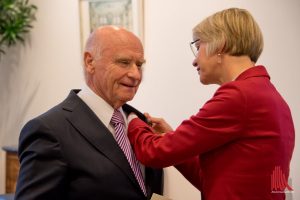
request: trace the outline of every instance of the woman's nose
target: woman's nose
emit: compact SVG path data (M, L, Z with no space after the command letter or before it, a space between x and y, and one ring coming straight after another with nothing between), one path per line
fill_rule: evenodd
M197 59L195 58L192 63L193 66L196 67L198 66L197 61Z

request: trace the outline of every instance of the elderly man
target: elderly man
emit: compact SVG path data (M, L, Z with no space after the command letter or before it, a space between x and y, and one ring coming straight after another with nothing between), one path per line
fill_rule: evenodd
M127 115L131 112L137 113L141 118L146 119L143 115L125 102L133 99L142 79L142 67L145 61L143 47L139 39L132 33L124 29L112 26L105 26L94 31L88 39L84 53L84 73L87 86L81 90L72 90L66 100L45 113L28 122L21 131L19 147L19 157L21 165L15 199L26 200L38 199L43 200L59 200L106 199L141 200L150 199L153 192L161 193L162 185L161 181L162 171L144 167L137 161L127 138Z

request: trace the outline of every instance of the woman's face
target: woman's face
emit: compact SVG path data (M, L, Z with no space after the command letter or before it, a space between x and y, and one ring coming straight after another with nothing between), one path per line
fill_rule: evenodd
M204 43L199 41L195 43L195 45L198 50L198 52L193 62L193 66L196 67L197 70L200 77L200 82L205 85L212 84L221 84L220 80L221 78L221 67L219 63L218 64L218 59L219 59L217 54L209 55L208 56L206 50L207 46L207 43Z

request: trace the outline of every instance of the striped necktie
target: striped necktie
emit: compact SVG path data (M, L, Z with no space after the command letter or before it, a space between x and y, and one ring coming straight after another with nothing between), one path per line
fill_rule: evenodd
M138 182L144 194L146 195L146 190L141 170L138 162L133 152L128 138L125 131L125 124L124 119L120 111L116 109L113 114L111 121L111 123L113 126L115 130L115 137L118 144L124 153L135 175L136 179Z

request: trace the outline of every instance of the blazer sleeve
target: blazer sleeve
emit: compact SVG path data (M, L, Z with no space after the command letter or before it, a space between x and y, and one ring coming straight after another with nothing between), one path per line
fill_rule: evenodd
M129 123L128 132L129 139L134 148L137 157L143 164L154 167L165 167L181 163L187 159L202 154L227 143L239 137L240 137L244 125L246 109L246 103L245 98L240 89L232 84L228 84L228 85L220 87L212 99L205 104L196 115L192 116L188 120L184 120L181 124L175 131L167 133L164 136L153 134L151 127L139 119L134 119Z
M43 200L51 200L56 199L58 200L67 199L62 196L65 192L63 187L65 174L66 174L66 165L63 161L59 143L52 133L52 131L40 120L36 119L27 123L22 130L20 136L18 153L21 167L20 168L15 197L16 200L34 200L38 199Z

